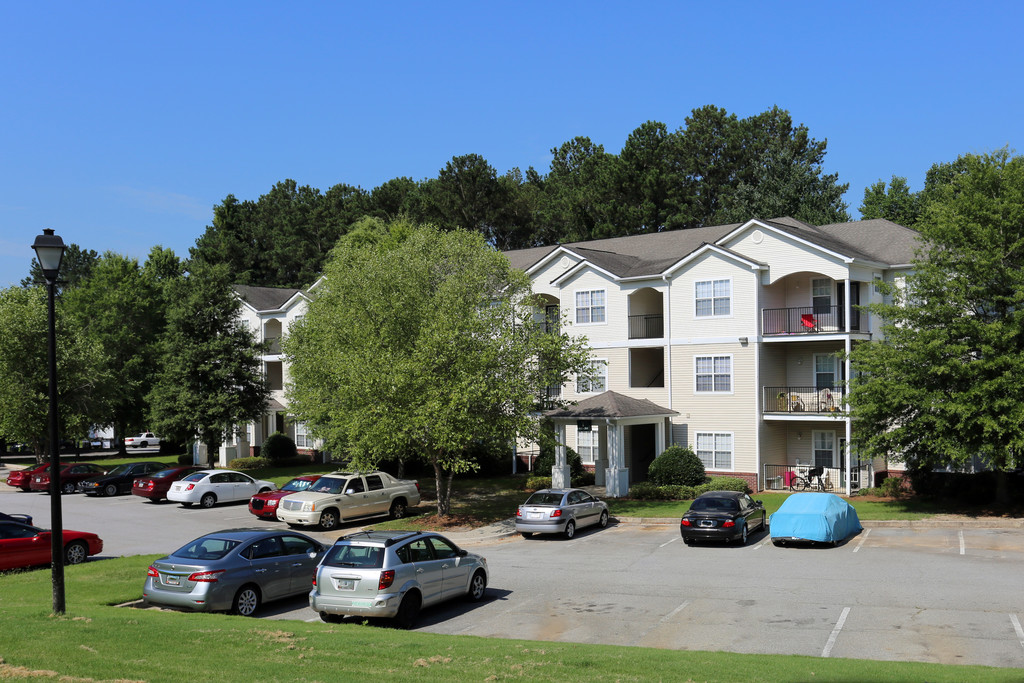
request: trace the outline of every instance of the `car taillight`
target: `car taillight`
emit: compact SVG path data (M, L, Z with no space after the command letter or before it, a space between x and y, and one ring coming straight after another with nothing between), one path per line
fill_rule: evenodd
M158 573L156 569L152 566L149 566L147 570L147 577L152 577L156 578L158 577Z
M312 577L312 586L315 588L317 585L317 576L315 572Z
M378 590L384 590L388 588L393 584L395 577L395 570L386 570L381 572L378 586Z
M517 509L516 516L518 517L522 517L522 511L521 509Z
M188 491L194 490L195 484L191 483L189 484L188 484L185 490Z
M732 520L728 520L723 523L723 527L734 527L736 522Z
M218 575L224 572L226 570L214 570L210 571L196 572L189 575L188 580L195 582L214 582L218 581Z
M692 524L690 520L685 518L684 518L680 521L681 526L691 526Z
M561 509L557 509L553 511L552 512L550 516L554 518L555 517L561 517L562 515L562 511Z

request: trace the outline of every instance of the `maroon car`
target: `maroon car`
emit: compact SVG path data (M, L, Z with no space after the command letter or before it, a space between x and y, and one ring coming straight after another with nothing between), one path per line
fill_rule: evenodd
M262 519L276 520L277 507L280 499L289 494L307 490L311 485L319 479L321 475L304 475L292 479L280 489L256 494L251 498L248 506L251 513Z
M61 492L67 494L75 492L79 482L98 475L105 474L107 470L99 465L92 463L75 463L63 465L59 473L60 488ZM49 491L51 479L49 465L43 470L31 476L30 491Z
M31 491L30 486L33 475L42 473L48 469L50 463L43 463L20 470L15 470L10 472L6 482L9 486L19 488L23 491Z
M167 493L172 483L181 479L188 475L206 468L199 466L173 466L145 476L136 478L133 483L131 490L132 494L150 499L151 502L158 502L167 497Z

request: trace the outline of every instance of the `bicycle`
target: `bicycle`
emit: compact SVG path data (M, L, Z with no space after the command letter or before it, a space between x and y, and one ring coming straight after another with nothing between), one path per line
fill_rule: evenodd
M796 474L791 480L789 489L792 491L800 491L815 490L823 492L831 488L830 484L827 482L827 478L823 476L824 472L824 467L810 467L804 475Z

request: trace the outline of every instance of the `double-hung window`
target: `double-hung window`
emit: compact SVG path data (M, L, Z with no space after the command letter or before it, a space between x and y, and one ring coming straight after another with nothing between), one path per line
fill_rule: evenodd
M294 423L295 439L295 445L299 448L313 448L313 441L308 432L307 423L299 421Z
M597 453L599 440L598 438L599 432L595 429L588 431L577 431L577 446L576 450L580 457L582 462L588 464L594 463Z
M704 465L706 470L733 470L733 434L729 432L696 432L696 453Z
M605 391L607 384L607 362L604 360L597 360L592 363L591 378L577 377L577 393L596 393Z
M700 317L725 316L731 315L731 279L719 279L715 280L699 281L695 283L695 316Z
M732 392L732 357L728 355L723 356L699 356L695 358L695 392Z
M814 431L812 435L813 440L814 460L815 466L824 467L833 467L837 465L835 454L835 433L831 431Z
M577 324L585 324L606 323L606 294L605 290L576 291L576 311L575 320Z

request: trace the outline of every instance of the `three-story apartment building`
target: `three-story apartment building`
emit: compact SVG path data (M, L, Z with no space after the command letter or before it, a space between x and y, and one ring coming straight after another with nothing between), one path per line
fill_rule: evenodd
M599 375L596 380L562 386L562 398L576 403L572 408L548 412L565 444L577 451L611 495L626 495L629 484L645 480L650 463L669 444L689 445L704 462L707 472L745 478L755 490L783 487L794 474L818 466L827 485L838 490L857 488L879 463L861 463L851 442L851 421L843 414L844 384L852 372L847 357L853 345L881 339L880 323L857 306L882 300L877 283L899 281L912 265L919 234L885 219L815 226L788 217L712 227L657 233L506 252L513 266L527 272L545 303L536 313L539 322L561 319L570 322L569 334L586 334Z

